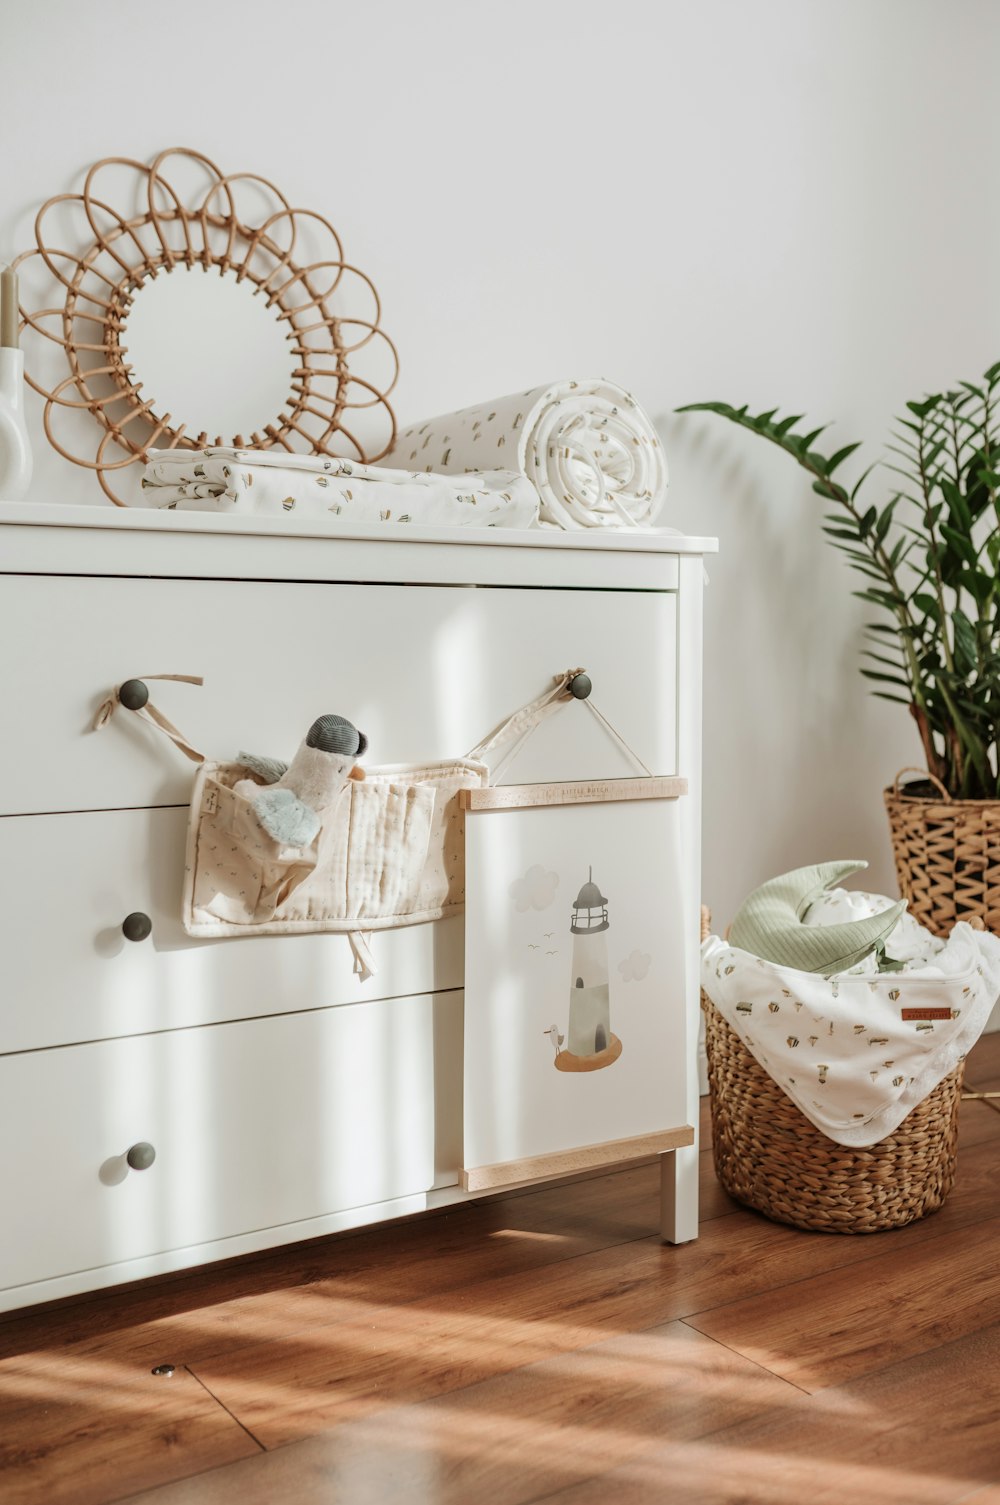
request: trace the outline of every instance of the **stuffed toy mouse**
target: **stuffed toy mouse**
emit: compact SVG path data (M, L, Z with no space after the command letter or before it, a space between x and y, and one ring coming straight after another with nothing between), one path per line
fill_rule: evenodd
M355 759L366 751L369 739L342 716L327 713L316 719L290 764L241 752L236 759L265 782L265 789L254 779L243 779L234 785L235 792L249 799L262 826L275 841L288 846L307 847L319 833L322 814L330 807L350 779L364 780L364 770L355 764Z

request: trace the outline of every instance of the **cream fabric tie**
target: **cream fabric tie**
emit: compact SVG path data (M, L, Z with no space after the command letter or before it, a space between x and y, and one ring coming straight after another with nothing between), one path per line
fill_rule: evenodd
M150 700L143 707L131 712L154 726L168 737L188 759L196 763L205 762L204 755L193 747L186 738ZM97 732L107 726L121 705L119 695L121 684L100 704L91 728ZM173 674L134 676L143 681L176 681L201 686L204 682L203 677Z
M491 771L491 782L495 783L514 758L530 735L545 717L575 699L569 687L571 681L586 670L577 667L555 676L553 685L541 695L505 719L466 755L471 759L486 760L484 755L499 744L513 738L513 743ZM588 696L583 702L645 776L654 777L651 770Z

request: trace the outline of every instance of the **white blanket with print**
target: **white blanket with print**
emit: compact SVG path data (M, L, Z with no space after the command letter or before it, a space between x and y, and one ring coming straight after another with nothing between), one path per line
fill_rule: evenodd
M333 529L346 524L408 523L433 526L528 528L538 523L539 495L524 475L506 469L459 475L441 475L368 466L352 461L318 455L301 456L274 451L214 447L201 450L152 450L142 481L143 505L173 509L263 515L323 518Z
M717 936L709 936L702 945L702 988L754 1057L814 1125L835 1142L854 1147L870 1146L890 1134L962 1059L980 1035L1000 994L1000 937L959 922L943 942L905 913L887 941L888 955L905 963L900 971L878 973L873 956L847 972L829 978L782 967L732 947ZM804 924L835 924L884 910L892 901L881 896L839 889L822 896L806 913Z
M571 530L590 527L651 527L667 495L668 473L663 447L647 415L627 390L605 379L579 379L546 384L415 423L402 430L382 463L457 474L479 471L499 464L517 469L539 492L542 524Z

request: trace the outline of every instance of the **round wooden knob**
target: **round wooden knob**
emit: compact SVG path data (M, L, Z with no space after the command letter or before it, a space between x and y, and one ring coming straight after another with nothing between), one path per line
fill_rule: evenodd
M132 1169L140 1171L148 1169L153 1163L156 1157L155 1147L147 1142L139 1142L130 1147L126 1154L126 1161Z
M138 710L145 706L149 698L149 693L146 685L141 679L129 679L121 685L118 694L119 702L127 708L133 710Z
M587 673L581 672L568 682L568 688L572 696L579 700L585 700L591 694L592 682Z
M122 930L126 939L132 942L140 942L148 938L151 933L152 927L151 919L147 914L137 911L129 914L122 923Z

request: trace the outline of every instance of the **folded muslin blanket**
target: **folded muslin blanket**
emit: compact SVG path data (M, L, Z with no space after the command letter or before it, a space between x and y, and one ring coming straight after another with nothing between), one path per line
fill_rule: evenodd
M533 483L541 499L541 522L568 529L596 526L651 526L667 494L668 475L664 450L648 418L632 396L614 383L599 379L552 383L412 425L398 435L394 446L380 463L447 473L476 472L497 464L516 468Z
M465 475L440 475L375 467L320 455L301 456L278 452L217 447L203 450L153 450L142 480L144 505L189 510L265 515L323 516L332 523L408 523L430 525L529 528L538 523L538 495L524 475L506 469Z
M874 1144L894 1131L907 1115L960 1062L982 1032L1000 992L1000 937L959 922L944 942L904 914L887 941L887 952L904 963L900 971L879 974L874 956L833 978L776 965L709 935L702 947L702 988L760 1065L817 1128L838 1144L857 1148ZM835 889L812 906L805 916L805 924L835 924L887 909L893 901L881 896Z

